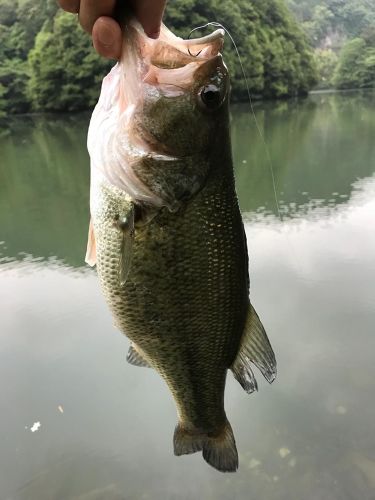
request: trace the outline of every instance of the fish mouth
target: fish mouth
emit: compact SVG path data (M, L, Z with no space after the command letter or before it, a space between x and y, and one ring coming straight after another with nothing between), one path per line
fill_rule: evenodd
M182 94L197 86L215 70L220 68L224 72L227 72L220 53L223 47L225 33L223 29L217 29L212 33L200 38L185 40L174 35L166 26L162 25L159 38L155 40L148 37L138 21L131 19L125 24L122 54L119 64L123 81L121 86L122 92L120 96L121 103L120 107L123 111L130 105L135 105L139 99L141 86L145 84L151 85L157 88L166 96L174 97Z
M213 57L217 56L221 51L223 47L225 33L223 29L217 29L212 33L200 38L192 39L183 39L176 36L167 28L163 24L159 38L155 44L155 52L152 61L156 66L162 67L164 62L165 67L171 69L185 66L190 63L203 62L208 60ZM163 60L163 57L159 60L158 56L160 48L164 46L165 43L168 49L164 52L167 57Z

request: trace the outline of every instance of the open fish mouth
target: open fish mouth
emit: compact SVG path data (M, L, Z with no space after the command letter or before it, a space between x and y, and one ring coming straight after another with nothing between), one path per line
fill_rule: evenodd
M175 36L170 30L163 25L161 31L159 39L154 44L154 52L151 58L151 62L156 66L170 69L182 67L193 62L202 62L218 55L221 51L223 46L225 33L223 29L218 29L212 33L200 38L194 39L189 39L185 40Z
M223 29L219 29L208 35L200 38L185 40L176 36L167 28L163 24L159 38L155 40L148 38L140 24L134 19L127 23L124 30L124 39L122 55L119 65L122 71L123 84L121 86L123 92L120 98L121 103L120 107L123 111L130 105L135 104L140 94L139 90L141 85L148 84L158 88L166 96L178 96L191 89L209 74L214 72L218 68L222 68L222 73L226 71L220 53L223 46L225 33Z

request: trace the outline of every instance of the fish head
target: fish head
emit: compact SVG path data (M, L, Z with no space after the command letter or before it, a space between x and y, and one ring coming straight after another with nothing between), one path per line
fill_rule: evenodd
M224 40L224 30L219 29L204 38L185 40L176 36L163 25L159 39L150 39L136 20L131 18L123 27L124 39L121 59L103 81L101 96L92 116L88 139L88 147L91 159L92 179L97 171L110 183L127 192L134 200L156 206L168 206L171 210L178 206L182 199L187 199L201 188L209 170L212 158L229 145L229 75L220 53Z
M163 152L172 156L181 157L201 152L207 153L221 133L227 123L229 84L228 72L220 53L223 45L224 30L217 30L209 36L194 40L184 40L175 36L164 25L159 39L153 40L147 37L138 23L134 21L127 26L125 32L123 52L120 64L122 73L120 108L129 113L128 130L134 141L140 141L155 151Z

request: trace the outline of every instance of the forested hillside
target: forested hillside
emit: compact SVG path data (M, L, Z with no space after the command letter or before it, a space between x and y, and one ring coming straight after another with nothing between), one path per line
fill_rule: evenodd
M57 8L55 0L0 0L0 114L34 111L73 111L91 108L96 101L101 79L112 63L102 59L92 50L90 37L79 28L76 17L62 12ZM186 37L192 28L210 21L220 21L231 31L240 51L253 95L257 97L273 98L304 94L313 86L316 80L315 64L305 36L292 15L285 6L283 0L228 0L224 2L217 0L173 0L168 5L165 23L179 34ZM225 56L231 72L234 99L241 100L246 98L245 85L234 49L227 38Z
M288 5L302 24L309 36L311 42L316 48L330 42L326 39L331 38L331 43L335 46L339 46L343 41L359 37L370 26L375 24L375 0L286 0Z
M316 72L311 50L302 31L285 5L283 0L173 0L168 4L166 22L180 36L187 36L191 28L201 25L209 21L221 22L232 34L242 58L252 94L268 98L289 96L306 93L316 83ZM245 84L234 48L227 37L225 52L225 58L231 72L233 95L240 100L246 99Z
M65 111L87 109L95 104L101 79L112 64L98 57L92 48L90 38L78 27L76 17L60 11L55 0L0 0L0 114L36 111Z
M316 59L322 86L327 87L334 86L338 88L365 88L375 86L375 0L286 0L288 6L295 14L297 20L305 31L310 43L314 46Z

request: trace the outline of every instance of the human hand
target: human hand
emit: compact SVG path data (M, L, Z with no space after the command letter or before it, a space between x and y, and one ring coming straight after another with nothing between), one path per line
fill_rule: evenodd
M122 35L120 26L112 17L116 4L116 0L59 0L60 6L66 11L79 14L79 21L84 30L92 35L93 44L98 53L103 56L108 58L119 59L121 54L122 40ZM160 28L165 6L167 0L129 0L136 16L142 25L147 35L152 38L156 38L159 36Z

